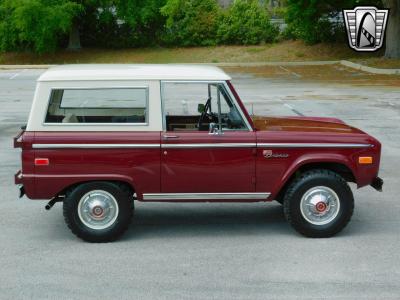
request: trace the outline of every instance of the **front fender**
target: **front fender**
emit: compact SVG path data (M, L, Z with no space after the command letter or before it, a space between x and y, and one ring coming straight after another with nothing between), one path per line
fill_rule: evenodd
M345 166L351 171L353 176L357 179L356 174L356 170L354 164L347 156L343 154L333 153L323 153L317 154L313 153L311 154L305 154L298 157L293 161L284 173L279 184L276 185L271 193L270 199L274 199L278 194L281 190L288 182L297 171L302 167L309 164L314 164L335 163L340 164Z

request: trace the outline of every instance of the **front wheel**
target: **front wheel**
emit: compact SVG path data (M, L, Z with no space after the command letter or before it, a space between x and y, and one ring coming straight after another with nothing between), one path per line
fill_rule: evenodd
M284 213L287 220L297 231L306 236L311 237L329 237L341 231L348 223L353 213L354 207L354 201L352 192L346 181L340 175L328 170L312 170L304 173L289 186L284 198Z
M67 224L73 233L82 239L91 242L108 242L117 239L129 226L132 215L132 198L129 192L125 190L117 184L110 182L88 182L80 185L71 191L64 200L63 209L64 217Z

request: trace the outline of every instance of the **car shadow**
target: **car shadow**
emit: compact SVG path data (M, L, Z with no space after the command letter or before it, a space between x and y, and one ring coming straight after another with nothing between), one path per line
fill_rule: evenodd
M151 204L147 203L137 205L131 226L123 236L121 240L156 238L174 238L222 236L263 235L270 233L279 234L295 234L285 220L282 205L273 203L241 204L222 203L224 204L189 204L185 203L171 204L164 203L160 204Z

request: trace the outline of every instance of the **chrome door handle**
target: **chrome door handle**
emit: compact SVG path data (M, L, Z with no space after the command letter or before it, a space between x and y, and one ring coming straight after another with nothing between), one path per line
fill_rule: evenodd
M166 139L175 139L180 137L176 135L175 135L163 135L163 138Z

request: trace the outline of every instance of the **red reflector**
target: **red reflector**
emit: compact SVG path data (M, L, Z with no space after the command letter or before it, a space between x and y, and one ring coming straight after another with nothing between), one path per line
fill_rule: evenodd
M36 158L35 161L35 165L38 166L45 166L49 165L49 159L47 158Z

